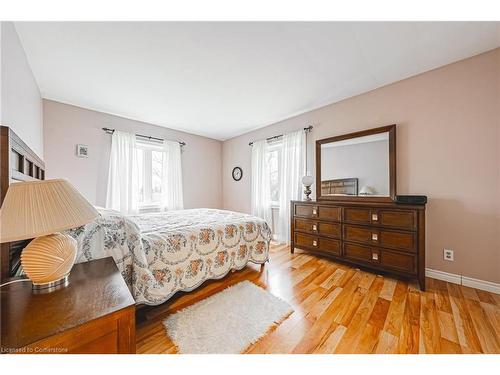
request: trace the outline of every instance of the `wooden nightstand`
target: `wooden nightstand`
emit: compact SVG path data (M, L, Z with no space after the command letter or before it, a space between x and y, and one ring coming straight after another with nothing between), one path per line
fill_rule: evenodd
M0 288L1 296L1 335L0 350L4 353L135 353L135 302L112 258L106 258L74 265L69 278L69 285L49 293L34 292L30 282L18 282Z

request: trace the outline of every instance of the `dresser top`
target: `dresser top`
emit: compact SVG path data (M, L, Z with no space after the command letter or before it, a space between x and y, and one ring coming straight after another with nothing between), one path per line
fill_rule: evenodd
M71 271L69 278L69 285L49 293L33 293L31 282L18 282L0 288L1 298L1 347L6 348L19 348L59 333L133 305L135 302L123 278L117 268L113 258L109 257L88 262L76 264Z
M319 200L321 201L312 200L308 201L304 200L290 202L297 204L307 204L333 206L368 207L400 209L425 210L425 205L416 205L402 204L394 202L384 202L386 203L378 202L356 201L328 200Z

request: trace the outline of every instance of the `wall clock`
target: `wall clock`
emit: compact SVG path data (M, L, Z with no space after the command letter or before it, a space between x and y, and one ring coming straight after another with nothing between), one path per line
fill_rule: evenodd
M240 181L242 177L243 173L241 168L239 167L234 167L232 171L232 176L235 181Z

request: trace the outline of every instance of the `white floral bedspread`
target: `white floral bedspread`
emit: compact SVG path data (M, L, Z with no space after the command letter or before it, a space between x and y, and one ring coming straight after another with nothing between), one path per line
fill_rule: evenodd
M98 209L100 217L85 226L68 231L78 242L77 263L109 256L113 257L137 303L152 305L163 303L178 291L189 291L195 289L206 280L222 278L230 271L242 269L248 262L263 263L268 260L271 232L267 223L258 217L229 211L210 209L194 209L126 216L112 210Z

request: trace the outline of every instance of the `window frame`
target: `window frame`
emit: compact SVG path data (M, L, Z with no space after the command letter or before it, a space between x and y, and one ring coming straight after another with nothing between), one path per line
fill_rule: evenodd
M156 202L152 200L153 192L153 163L152 152L154 151L163 152L162 144L158 142L140 139L136 139L136 151L141 150L143 153L142 172L142 176L139 176L142 180L144 192L143 191L144 201L138 203L139 211L145 211L158 210L160 207L160 201Z
M283 144L281 140L277 140L275 141L269 142L268 147L267 153L277 152L277 162L278 184L278 194L279 192L279 186L281 183L282 174L281 167L281 162L282 150ZM279 196L277 201L272 200L270 201L271 205L271 208L278 209L280 206ZM271 173L274 173L270 170L270 166L268 166L269 168L269 179L271 179ZM272 188L271 186L270 192L270 196L271 196Z

